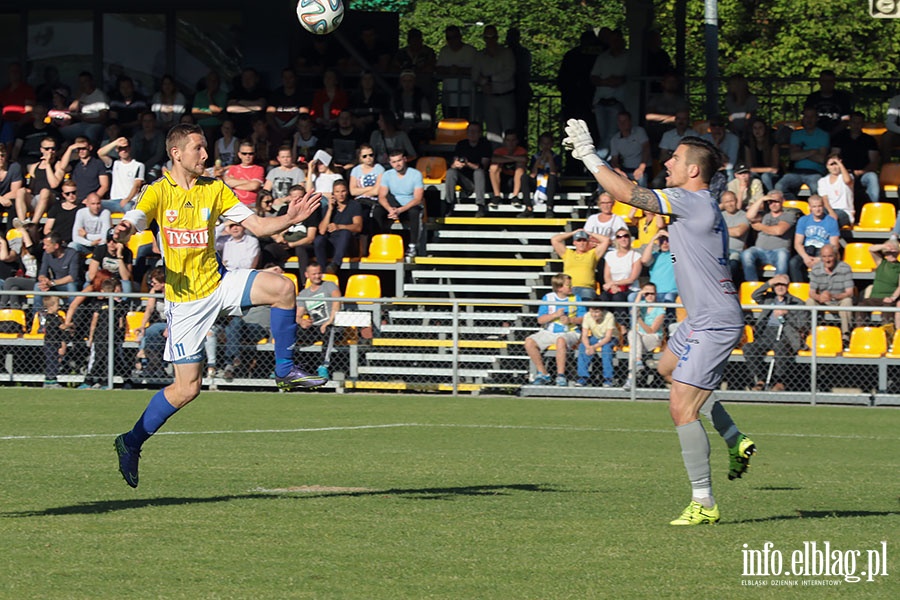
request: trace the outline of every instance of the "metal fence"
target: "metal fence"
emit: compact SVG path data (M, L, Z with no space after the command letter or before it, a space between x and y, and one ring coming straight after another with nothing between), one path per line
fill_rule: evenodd
M604 388L600 356L593 360L585 387L576 387L578 348L568 349L564 363L567 385L556 386L556 349L552 346L541 355L554 380L548 385L533 385L536 371L525 350L525 339L537 330L538 301L480 300L476 301L397 298L360 303L358 299L344 299L339 322L353 325L334 328L333 343L295 344L295 359L311 372L326 365L332 378L325 389L345 393L362 391L621 398L667 398L667 382L654 370L669 332L679 325L684 312L675 304L641 304L666 308L666 323L661 345L638 357L627 333L637 316L638 305L626 303L585 303L615 312L618 328L614 337L612 384ZM758 322L764 313L757 305L745 307L745 338L728 362L719 394L732 399L811 403L900 404L900 334L893 332L893 308L841 307L851 316L852 338L841 339L838 309L831 307L788 306L780 307L798 316L798 345L790 345L787 334L775 341ZM129 302L140 308L141 294L120 294L114 299L90 293L95 300L117 306L98 327L93 350L100 367L89 368L91 349L78 329L67 341L65 353L59 354L59 386L76 387L89 383L97 387L159 387L172 381L173 369L161 361L161 349L122 329ZM241 317L222 318L208 338L207 351L215 358L203 378L206 388L274 389L272 341L253 328L243 331ZM25 310L29 333L0 333L5 358L0 379L4 385L43 385L46 378L46 344L31 310ZM96 306L78 309L100 315ZM633 369L639 359L646 367L642 370Z

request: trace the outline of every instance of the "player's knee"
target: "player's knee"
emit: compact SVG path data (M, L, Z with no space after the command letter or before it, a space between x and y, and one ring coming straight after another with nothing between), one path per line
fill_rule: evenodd
M177 408L181 408L193 400L200 394L201 388L201 380L186 382L178 382L174 383L167 389L166 396L170 403Z
M295 301L295 290L293 282L285 277L281 277L275 285L274 293L276 294L279 300L279 303L291 303Z

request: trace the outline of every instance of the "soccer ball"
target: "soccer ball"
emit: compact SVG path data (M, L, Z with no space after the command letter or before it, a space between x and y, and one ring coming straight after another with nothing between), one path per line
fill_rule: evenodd
M300 0L297 5L297 17L303 27L311 33L321 35L331 33L341 24L344 14L344 6L342 0Z

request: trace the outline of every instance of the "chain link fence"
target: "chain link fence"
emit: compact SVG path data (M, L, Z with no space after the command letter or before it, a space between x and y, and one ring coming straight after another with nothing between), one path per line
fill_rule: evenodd
M343 302L335 326L322 334L299 327L294 359L311 373L326 368L331 380L325 389L349 393L357 391L435 392L502 395L631 398L666 398L668 383L655 371L669 334L680 326L685 313L678 304L644 303L639 306L665 309L665 321L659 344L640 352L628 332L639 313L637 303L581 303L581 309L596 305L615 314L616 326L612 336L611 371L598 350L587 371L579 370L579 343L562 352L553 343L538 353L552 381L535 380L539 372L526 350L526 338L540 329L536 319L541 301L401 299ZM756 401L825 402L895 404L900 393L900 335L893 330L895 308L780 306L780 317L760 306L745 305L745 332L741 343L729 358L719 393L730 398ZM60 335L48 331L44 312L33 309L45 293L35 292L17 309L2 309L0 343L4 357L0 378L4 385L47 385L51 387L160 387L172 382L173 367L162 360L164 323L137 333L145 294L84 294L89 299L77 309L73 326ZM204 386L215 389L275 389L273 344L265 327L238 317L222 317L207 338ZM841 334L840 312L847 314L852 331L848 337ZM564 373L566 381L557 386L557 374Z

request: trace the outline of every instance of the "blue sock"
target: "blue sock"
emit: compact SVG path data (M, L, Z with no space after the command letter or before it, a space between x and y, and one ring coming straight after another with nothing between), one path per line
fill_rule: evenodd
M132 430L125 435L125 444L132 449L139 450L144 442L160 428L178 409L171 405L165 397L163 390L159 390L151 399L144 412L138 420Z
M284 377L290 372L293 365L293 348L296 337L296 310L272 307L270 314L270 329L274 339L275 373L277 377Z

